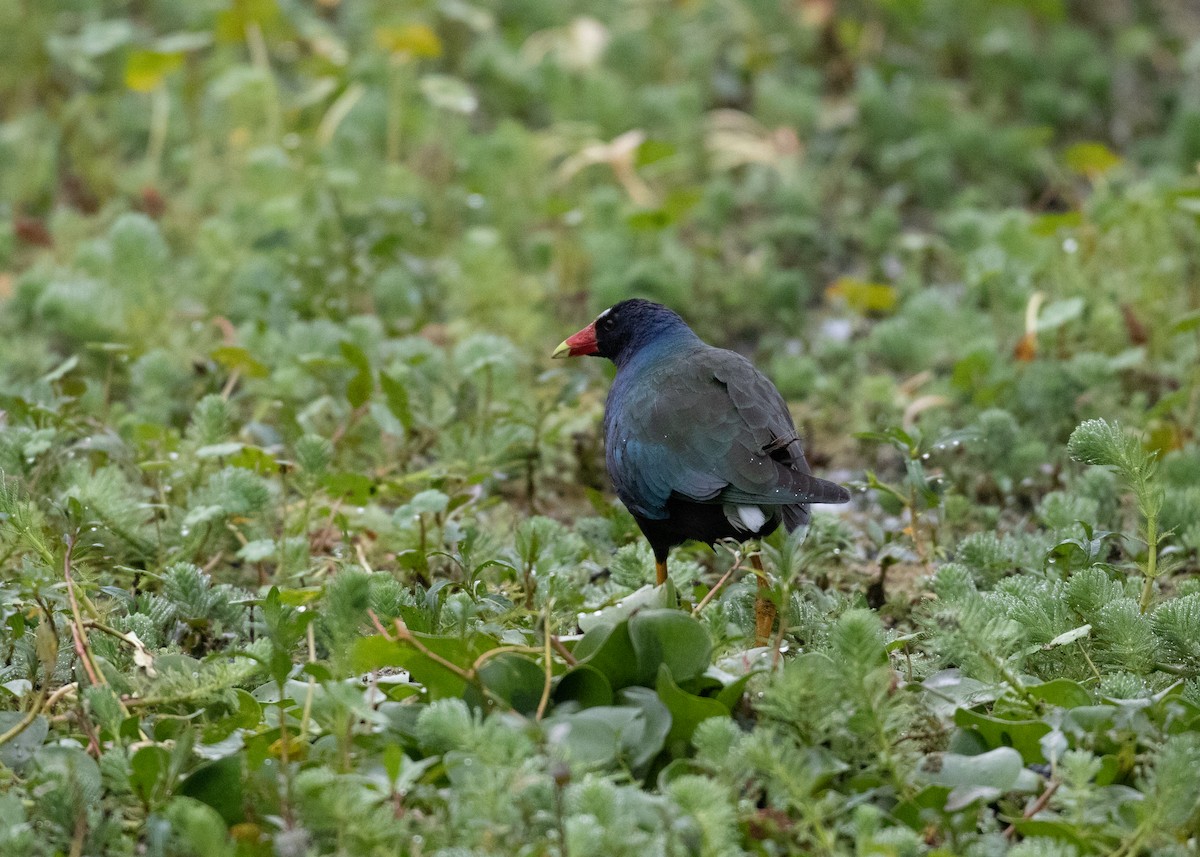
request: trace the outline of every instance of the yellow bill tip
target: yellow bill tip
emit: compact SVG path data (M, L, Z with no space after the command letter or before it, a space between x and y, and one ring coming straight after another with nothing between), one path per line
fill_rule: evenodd
M564 358L570 356L571 351L571 347L565 339L562 343L560 343L551 355L552 359Z

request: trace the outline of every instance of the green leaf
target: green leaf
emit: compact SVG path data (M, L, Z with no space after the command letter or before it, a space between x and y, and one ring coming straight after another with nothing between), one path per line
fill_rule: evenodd
M329 474L322 480L325 490L333 497L342 499L346 502L353 505L363 505L370 501L375 489L375 483L367 476L360 473L347 471Z
M975 712L961 707L954 715L954 722L963 729L974 730L983 737L988 747L1015 749L1027 764L1045 763L1039 740L1053 728L1043 720L1007 720Z
M103 784L100 769L95 760L79 747L67 745L46 745L37 749L31 767L43 780L51 779L57 782L60 789L85 805L93 805L101 799Z
M566 715L559 715L545 719L543 725L552 745L565 755L570 762L587 767L606 767L615 762L621 750L621 732L641 716L636 709L611 706L599 706Z
M1066 821L1016 818L1010 822L1017 833L1023 837L1039 837L1056 840L1067 843L1078 849L1078 853L1088 853L1092 850L1089 846L1089 831L1079 829Z
M348 341L343 341L339 345L342 354L351 365L357 371L346 384L346 397L352 407L359 408L366 404L374 390L374 384L371 373L370 363L365 353L356 345Z
M692 679L704 672L710 662L712 644L707 631L702 624L687 613L670 609L645 610L634 615L628 622L631 642L636 655L639 684L649 686L656 682L660 665L665 664L677 681L684 682Z
M628 620L614 625L599 625L587 631L574 649L575 658L601 673L607 679L611 688L616 690L635 683L638 679L637 659L629 632Z
M194 798L216 810L226 825L231 826L245 819L243 800L242 777L243 758L241 754L234 754L200 766L181 782L176 794Z
M44 742L49 732L49 723L45 717L38 715L25 729L0 747L0 764L20 773L33 757L34 753ZM22 720L24 716L20 711L5 711L0 713L0 733L6 732Z
M654 690L643 687L630 687L618 692L618 702L640 710L641 716L636 723L638 728L625 729L622 734L622 747L632 769L641 772L661 752L671 727L671 714Z
M714 698L730 712L734 711L742 700L747 685L752 678L765 670L753 670L741 676L720 690Z
M515 710L524 714L532 714L537 710L545 684L545 672L537 663L527 656L515 653L507 653L488 659L478 671L479 680L491 693L507 702ZM467 703L481 707L485 707L485 698L472 686L467 686Z
M412 633L430 655L403 641L391 641L379 635L362 638L355 642L351 655L352 668L357 672L367 672L386 667L400 667L407 670L415 681L426 688L429 700L464 696L468 683L460 673L440 662L447 661L464 673L485 652L500 645L495 638L477 634L469 638L449 637Z
M556 703L571 701L578 703L580 707L585 709L597 706L611 705L613 698L613 690L608 678L598 669L589 664L580 664L567 672L559 679L554 691L554 699Z
M179 796L172 799L163 813L179 838L193 853L211 857L224 857L233 853L233 847L228 838L225 825L219 813L211 807L193 798L185 796Z
M918 773L922 780L931 784L950 787L951 791L947 797L945 809L954 812L979 801L989 802L1009 791L1036 786L1038 778L1030 772L1025 771L1021 755L1012 747L1001 747L982 754L969 756L952 753L931 754L925 758ZM1028 772L1033 780L1023 777Z
M160 781L169 764L169 754L160 745L143 746L135 752L130 760L130 770L129 783L134 792L145 804L152 804L157 794Z
M399 421L406 431L411 431L414 424L414 418L412 413L407 389L402 383L385 372L381 372L379 378L381 388L384 394L387 407L392 414Z
M666 740L673 755L682 755L690 745L692 736L699 723L711 717L728 717L730 712L728 708L716 699L698 696L682 690L673 680L670 670L666 664L662 664L659 669L656 685L658 696L671 714L671 727Z
M1086 705L1090 705L1093 701L1092 695L1082 686L1078 683L1065 678L1061 678L1038 684L1026 686L1030 693L1035 697L1056 706L1063 708L1073 708Z

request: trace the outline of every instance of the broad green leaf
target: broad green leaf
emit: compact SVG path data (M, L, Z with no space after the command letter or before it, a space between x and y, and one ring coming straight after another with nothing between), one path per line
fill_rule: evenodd
M954 721L960 728L975 730L983 737L989 747L996 748L1015 748L1027 764L1044 763L1040 742L1042 737L1053 728L1043 720L1007 720L975 712L968 709L959 709L954 715Z
M566 715L560 715L545 719L543 723L551 742L570 762L587 767L606 767L616 760L621 750L621 732L641 716L639 710L612 706L598 706Z
M1027 685L1029 692L1035 697L1056 706L1064 708L1073 708L1086 705L1090 705L1093 701L1093 697L1086 689L1076 682L1064 678L1060 678L1039 684Z
M527 656L515 653L506 653L489 659L480 667L478 674L480 681L492 694L504 700L515 710L524 714L532 714L537 710L545 685L545 670ZM488 703L475 687L468 685L466 695L468 703L482 707Z
M580 664L567 672L559 679L554 691L554 699L557 704L569 701L578 703L580 707L585 709L597 706L610 705L613 699L613 690L608 678L598 669L588 664Z
M355 505L363 505L370 501L375 489L375 484L369 477L361 473L346 471L328 474L321 482L332 497L344 499L347 503Z
M724 687L716 694L715 699L729 711L734 711L741 701L749 681L763 670L754 670L743 675Z
M339 344L342 354L357 371L346 384L346 397L352 407L358 408L366 404L374 390L374 386L369 361L364 352L356 345L348 341L344 341Z
M385 372L381 372L379 377L380 385L385 397L387 408L400 423L406 431L411 431L414 424L414 418L411 410L407 388L401 382Z
M585 663L602 674L608 681L612 689L616 690L635 683L639 676L638 664L627 621L623 621L614 626L603 625L595 627L588 631L575 647L574 654L580 663Z
M245 816L243 802L242 776L243 760L241 754L235 754L200 766L182 781L175 793L194 798L211 807L219 814L226 825L233 825L243 820Z
M95 760L79 747L68 745L44 745L36 751L31 766L41 778L56 780L60 787L80 802L93 805L100 800L103 786L100 769Z
M1020 836L1025 837L1042 837L1067 843L1076 848L1081 853L1087 853L1091 850L1089 846L1089 837L1092 832L1086 829L1080 829L1066 821L1034 818L1016 818L1009 821Z
M44 743L49 731L49 723L44 716L38 715L25 729L0 747L0 763L20 773L32 758L34 753ZM4 733L15 726L24 718L23 712L15 711L0 712L0 733Z
M700 722L711 717L728 717L730 712L728 708L716 699L698 696L682 690L673 680L669 669L666 664L661 664L659 670L656 685L658 696L671 714L671 727L667 737L667 745L675 755L682 755L690 744L693 733Z
M226 857L233 854L233 846L228 837L225 825L219 813L208 805L191 797L179 796L172 799L163 813L170 823L176 835L196 854L200 854L206 857Z
M470 669L478 657L486 651L499 646L499 641L485 635L474 635L469 638L452 637L412 633L429 654L406 642L388 640L378 635L362 638L355 642L351 655L352 668L361 674L385 667L401 667L409 672L413 680L426 688L429 700L452 697L463 697L468 684L462 673ZM457 671L440 662L447 661L455 666Z
M659 609L643 611L631 617L628 624L631 642L636 655L639 684L650 686L656 682L660 665L665 664L678 682L688 681L704 672L710 663L711 641L703 624L680 610Z
M160 745L143 746L135 752L130 759L130 768L129 785L144 803L152 804L158 794L161 781L169 763L169 754Z
M643 771L662 750L671 728L672 715L655 692L647 687L628 687L617 694L618 701L641 711L641 716L634 726L623 731L622 736L623 749L630 766L635 771Z
M1037 776L1031 782L1021 774L1026 773L1021 755L1012 747L1001 747L982 754L969 756L952 753L930 754L922 763L918 773L921 779L931 784L950 787L951 791L946 800L946 811L956 811L979 801L989 802L1009 791L1037 785Z

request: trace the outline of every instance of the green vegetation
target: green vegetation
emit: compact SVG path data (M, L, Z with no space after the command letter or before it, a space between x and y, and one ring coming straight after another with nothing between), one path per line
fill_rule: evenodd
M782 855L1194 855L1200 829L1200 13L1169 0L850 0L641 2L298 0L0 0L0 853L7 855ZM751 354L790 400L818 474L856 486L851 507L818 509L806 543L775 537L761 549L782 625L772 646L753 648L755 578L745 549L686 547L672 557L672 585L654 590L651 551L607 489L599 437L607 363L550 364L549 351L606 305L635 294L673 305L707 340Z

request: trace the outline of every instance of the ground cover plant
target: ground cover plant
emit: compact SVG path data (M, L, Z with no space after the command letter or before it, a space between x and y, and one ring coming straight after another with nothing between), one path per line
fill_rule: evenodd
M7 855L1055 855L1192 855L1200 834L1200 14L1172 0L922 0L646 3L501 0L497 2L0 0L0 853ZM609 369L548 361L555 344L615 301L637 295L677 308L706 340L750 355L787 396L817 474L853 486L849 507L817 510L806 542L774 536L760 550L780 624L768 646L755 646L753 546L685 547L672 554L670 585L655 589L653 556L604 477L600 420Z

